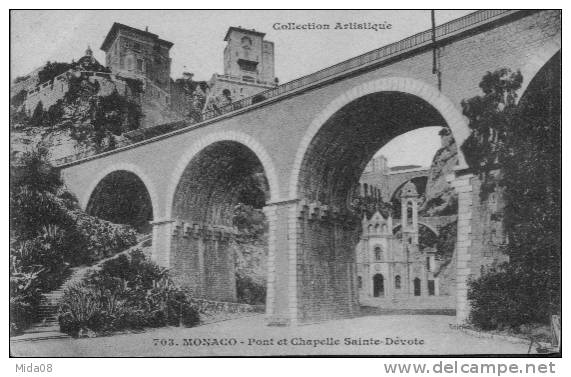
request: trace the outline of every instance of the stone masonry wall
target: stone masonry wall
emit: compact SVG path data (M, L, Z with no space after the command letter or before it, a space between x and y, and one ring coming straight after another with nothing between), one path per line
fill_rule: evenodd
M236 301L236 287L234 269L234 256L229 249L229 242L234 232L224 227L205 226L195 223L176 221L174 227L170 246L171 250L170 254L172 259L171 266L176 280L194 296L221 301Z
M322 207L302 207L302 211L299 215L297 246L297 280L299 319L301 323L327 320L355 316L359 311L358 303L357 270L354 251L358 240L357 228L360 221L351 221L349 217L340 216L336 218Z
M471 181L472 185L472 229L471 238L472 242L471 249L471 273L474 278L479 277L481 273L502 263L508 261L508 256L502 252L501 248L506 242L505 234L503 224L503 209L505 206L502 190L497 189L485 196L481 196L482 181L478 176L474 176ZM497 176L499 171L495 171L490 173Z

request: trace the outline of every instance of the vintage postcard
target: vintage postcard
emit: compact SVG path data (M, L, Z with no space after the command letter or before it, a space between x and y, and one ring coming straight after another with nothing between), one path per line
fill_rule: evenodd
M10 22L10 355L14 357L186 357L209 356L364 356L561 355L561 10L476 10L11 10Z

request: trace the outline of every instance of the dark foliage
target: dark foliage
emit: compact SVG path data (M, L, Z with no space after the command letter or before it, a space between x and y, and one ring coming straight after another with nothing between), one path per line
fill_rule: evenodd
M208 83L204 81L195 81L192 79L193 75L185 71L182 78L179 78L173 81L172 86L174 94L172 97L172 104L174 109L183 115L194 123L202 121L202 113L206 100L205 94L208 90Z
M22 105L25 100L27 96L27 94L26 90L23 89L18 92L18 93L11 97L10 102L10 106L15 106L13 107L17 108Z
M363 197L359 196L353 198L350 208L360 219L365 216L369 219L378 211L382 216L387 217L391 214L394 218L399 213L400 207L395 207L392 203L384 202L381 198L369 197L371 196ZM392 208L399 208L395 209Z
M472 309L469 320L478 327L487 330L496 329L500 330L509 329L517 329L522 325L537 323L548 323L549 309L541 305L545 300L540 297L545 294L538 291L538 287L545 287L550 279L548 275L536 275L520 264L503 264L499 269L486 272L479 278L469 281L468 299L471 303Z
M238 302L254 305L261 305L265 304L266 296L266 289L265 284L255 281L252 277L240 272L236 272L236 282L237 296Z
M472 320L476 325L485 328L511 327L534 322L548 322L552 314L559 314L561 309L561 243L560 130L560 62L556 56L545 70L532 81L519 105L514 105L515 91L521 84L521 75L511 74L508 69L485 75L482 85L485 95L469 101L473 106L465 113L469 115L475 137L467 140L466 154L477 151L470 156L470 166L484 173L482 177L489 192L496 184L504 188L506 205L503 218L508 240L506 251L510 257L510 263L471 282L469 296L473 306ZM500 167L502 173L493 183L485 182L492 176L484 171L491 163Z
M23 266L19 258L25 251L20 248L11 241L10 250L10 281L9 285L10 301L9 309L10 321L10 335L15 335L31 325L36 319L37 309L40 303L41 295L41 281L38 277L38 273L42 272L42 268Z
M136 243L136 233L127 227L120 227L86 215L79 210L76 199L68 192L64 190L60 172L47 163L47 152L44 148L36 151L26 153L20 158L11 161L10 172L10 229L12 241L10 249L11 267L10 275L11 287L11 327L20 331L35 319L41 291L50 291L59 286L68 274L70 266L91 262L113 254Z
M233 225L237 228L243 238L260 238L267 229L267 225L263 211L250 205L239 203L234 209Z
M92 140L95 145L99 147L103 145L104 140L113 140L113 136L118 136L125 132L139 128L142 115L140 105L122 96L116 90L107 96L99 96L93 108L92 122L93 128Z
M44 111L43 104L40 100L36 106L29 120L29 124L33 127L39 127L43 126L44 122Z
M516 107L517 91L521 86L523 78L520 72L513 72L505 67L493 72L487 72L479 85L483 92L484 96L478 96L462 101L463 114L469 119L469 126L472 134L466 140L461 147L469 166L478 173L486 171L498 164L506 152L506 143L509 130Z
M69 70L73 66L69 63L57 62L50 62L48 61L44 67L38 72L38 81L41 85L46 82L51 81L57 76Z
M91 331L98 334L129 329L142 329L146 327L176 326L180 325L188 327L197 325L200 320L198 312L183 291L171 281L166 270L149 261L140 250L134 250L128 255L121 255L104 263L98 271L92 272L81 284L67 288L65 293L59 316L60 330L76 337L83 331Z

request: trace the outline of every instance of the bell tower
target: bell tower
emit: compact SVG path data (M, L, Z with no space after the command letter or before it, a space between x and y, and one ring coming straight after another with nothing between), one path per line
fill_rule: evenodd
M230 27L224 39L227 43L224 53L224 74L233 77L240 78L245 81L268 84L274 84L275 79L274 70L274 44L270 41L264 40L265 33L239 27Z
M418 246L418 238L419 234L418 223L418 206L419 196L416 187L412 181L408 181L404 186L401 193L401 213L403 244Z

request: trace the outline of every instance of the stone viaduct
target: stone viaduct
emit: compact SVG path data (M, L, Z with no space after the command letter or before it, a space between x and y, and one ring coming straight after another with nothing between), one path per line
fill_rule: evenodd
M420 127L448 125L459 146L469 134L466 118L461 113L460 100L480 94L479 83L484 73L503 67L521 70L524 80L521 96L540 70L561 50L561 20L559 11L519 11L483 10L437 27L435 45L429 30L293 81L231 106L230 110L179 130L96 155L59 161L66 184L87 210L98 208L98 202L120 203L125 190L140 190L139 200L150 203L145 216L152 220L153 258L158 264L172 269L181 281L200 296L222 300L234 300L233 256L225 250L233 231L228 215L239 200L235 187L246 176L263 171L268 185L264 209L269 226L269 245L266 312L268 324L292 325L355 315L359 311L354 246L358 240L360 221L349 210L349 203L365 165L383 145L398 135ZM469 275L479 273L479 257L472 244L478 208L473 190L475 177L469 172L461 155L456 173L448 178L458 193L457 276L457 321L464 322L469 312L466 282ZM437 49L438 74L433 74L433 49Z

